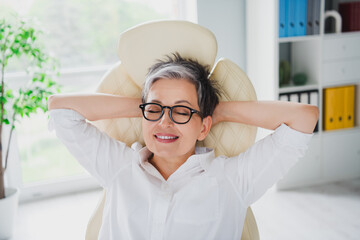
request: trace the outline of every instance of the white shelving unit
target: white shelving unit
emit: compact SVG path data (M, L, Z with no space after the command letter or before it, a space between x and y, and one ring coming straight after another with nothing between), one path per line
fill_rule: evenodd
M320 33L316 35L282 38L278 38L279 0L247 0L246 5L246 15L247 73L254 85L259 100L279 100L279 94L298 91L317 90L319 94L319 103L320 117L318 125L318 129L311 141L305 157L301 159L277 185L277 189L286 189L360 177L360 61L360 32L329 34L324 33L324 22L325 4L328 4L327 0L320 0ZM323 131L323 90L328 87L342 86L355 85L355 127L328 131ZM291 75L300 72L306 72L309 81L303 86L291 85L279 88L279 63L285 53L291 63Z

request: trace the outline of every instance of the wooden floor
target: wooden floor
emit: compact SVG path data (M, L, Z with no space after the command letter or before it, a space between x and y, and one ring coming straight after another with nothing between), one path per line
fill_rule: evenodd
M306 239L315 240L360 240L360 178L349 181L305 188L294 191L276 191L275 187L271 189L256 203L252 207L258 226L261 240L302 240ZM17 225L15 235L11 240L43 240L84 239L87 222L99 198L101 191L97 190L89 192L63 196L19 205Z

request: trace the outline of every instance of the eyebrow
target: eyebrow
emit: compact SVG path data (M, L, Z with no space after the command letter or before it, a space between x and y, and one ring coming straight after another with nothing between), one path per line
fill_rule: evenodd
M176 104L183 103L187 103L192 106L193 106L189 101L185 100L179 100L174 103ZM163 103L159 100L153 99L155 100L150 101L153 102L161 104Z

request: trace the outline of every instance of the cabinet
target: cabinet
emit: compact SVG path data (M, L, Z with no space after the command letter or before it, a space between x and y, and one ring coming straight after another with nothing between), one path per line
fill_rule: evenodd
M315 104L319 107L320 115L317 130L311 140L306 154L277 185L277 189L286 189L360 177L360 101L359 97L360 89L360 32L330 33L324 32L325 24L324 17L326 10L336 10L337 1L331 0L314 0L319 2L319 31L301 36L279 37L279 5L282 0L271 0L267 1L255 0L247 0L246 5L246 42L247 46L246 71L254 86L259 100L283 100L284 95L305 92L318 92L318 100ZM325 89L346 86L355 85L355 92L352 104L354 108L354 126L347 128L342 128L334 130L324 130L324 108L325 104L324 93ZM290 62L290 77L298 73L304 73L307 77L306 85L295 85L292 80L287 84L280 84L279 78L284 73L279 70L281 60ZM267 131L259 131L267 135Z
M345 33L347 34L325 36L323 40L322 75L323 81L323 85L340 85L356 83L359 78L360 74L360 33Z
M324 138L322 142L322 150L324 157L324 163L323 174L325 178L331 180L335 180L347 178L354 178L359 176L360 170L360 135L355 131L348 131L344 130L344 131L333 132L328 134Z

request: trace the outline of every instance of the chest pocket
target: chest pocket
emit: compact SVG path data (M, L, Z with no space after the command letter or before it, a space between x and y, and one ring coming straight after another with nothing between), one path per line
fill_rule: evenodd
M196 178L174 195L174 200L176 201L174 205L174 222L180 222L186 224L190 224L194 225L208 223L213 221L217 219L219 215L219 187L216 178L207 177L205 178Z

